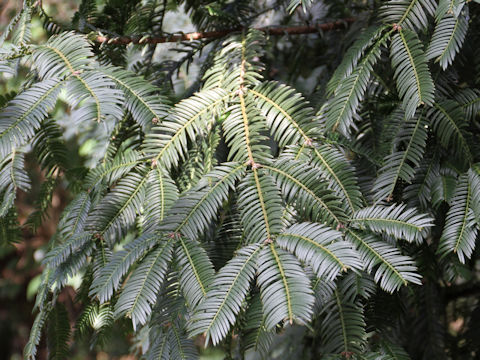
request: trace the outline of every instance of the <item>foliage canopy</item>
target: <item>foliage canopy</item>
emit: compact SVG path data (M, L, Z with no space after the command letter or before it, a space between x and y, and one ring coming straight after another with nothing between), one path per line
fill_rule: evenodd
M57 297L74 276L82 276L77 298L84 308L75 326L75 336L91 336L92 346L99 346L115 323L136 336L135 344L148 359L189 359L198 357L192 338L201 337L206 346L221 344L230 357L256 356L276 359L273 343L304 358L404 359L478 355L478 335L465 330L454 342L444 333L448 322L445 306L433 300L442 293L475 281L476 245L480 223L480 172L478 150L480 98L479 27L480 5L466 1L396 0L329 4L328 16L356 15L357 19L351 30L325 34L321 41L337 43L328 54L334 61L308 99L272 75L271 36L255 28L253 20L259 16L254 1L180 1L200 31L242 28L217 39L207 39L176 44L186 56L167 64L154 62L156 45L122 45L96 42L97 35L163 36L162 21L174 4L154 0L117 2L82 1L70 27L62 27L48 17L38 2L25 1L23 9L5 30L0 58L0 71L14 76L21 66L31 71L18 93L3 100L0 115L0 208L2 240L13 241L18 238L15 204L17 191L29 191L30 181L24 165L26 153L32 152L46 176L43 206L29 224L39 223L56 183L69 183L72 199L64 211L43 262L44 268L36 302L37 315L24 356L35 359L42 332L46 328L51 359L68 356L71 335L69 315ZM103 151L92 167L71 168L67 160L67 148L55 114L61 104L68 109L69 122L78 126L88 123L105 131ZM190 89L175 92L171 80L184 63L189 63L199 55L200 73ZM30 27L33 16L42 18L50 35L46 42L32 44ZM275 2L274 11L313 12L312 1ZM338 38L350 43L346 52L338 45ZM303 60L307 66L315 64L315 58ZM424 311L441 314L424 316Z

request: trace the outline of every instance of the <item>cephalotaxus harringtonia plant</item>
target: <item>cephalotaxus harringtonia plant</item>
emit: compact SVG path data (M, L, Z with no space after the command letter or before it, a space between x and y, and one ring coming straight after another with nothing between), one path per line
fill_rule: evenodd
M94 333L94 343L114 324L127 318L141 338L146 359L188 359L198 357L192 338L204 336L205 345L222 343L233 356L256 353L260 357L275 358L270 345L286 332L300 339L293 345L306 358L404 359L415 353L401 332L409 318L408 306L419 311L423 292L430 291L430 281L454 282L473 255L480 222L480 176L477 151L479 98L478 79L462 74L469 59L460 53L469 36L473 45L480 35L468 28L478 29L478 8L464 1L389 0L370 14L370 26L359 33L325 87L326 100L318 111L292 87L263 77L269 38L261 31L246 28L224 36L210 51L198 91L173 105L170 95L130 69L118 65L113 44L100 47L78 32L60 31L38 46L30 43L29 23L37 5L28 2L3 35L13 32L10 44L2 46L0 71L13 73L20 62L32 72L20 92L4 104L0 114L1 199L2 233L15 233L15 193L31 187L24 166L25 153L32 149L47 176L54 183L68 168L61 130L50 114L59 102L67 103L73 123L109 123L107 150L97 166L68 176L79 182L51 240L36 301L37 314L24 357L34 359L43 329L47 327L50 356L63 358L69 351L70 326L67 312L56 299L71 277L82 276L79 296L85 309L76 323L77 334ZM192 19L203 28L221 26L221 18L192 9ZM253 9L246 5L238 9L237 20ZM311 1L293 1L290 10L301 4L307 9ZM83 1L83 13L94 12L94 6ZM132 22L137 30L142 22L136 17ZM187 7L193 9L196 1L187 1Z

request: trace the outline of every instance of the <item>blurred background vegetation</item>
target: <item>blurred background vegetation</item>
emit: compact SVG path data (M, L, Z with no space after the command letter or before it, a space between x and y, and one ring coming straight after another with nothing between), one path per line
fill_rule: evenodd
M23 349L26 343L34 317L32 313L37 288L40 281L41 264L45 251L46 245L55 231L59 215L68 199L67 190L60 184L51 197L45 220L40 223L28 225L40 204L36 203L44 177L40 169L33 166L35 162L29 161L28 165L34 192L28 195L20 193L17 200L20 224L26 224L22 228L22 233L18 235L21 240L13 244L0 243L0 359L23 359ZM79 1L48 0L43 2L49 13L61 22L68 22L78 8ZM0 77L1 96L0 101L2 106L12 92L16 92L28 74L20 69L18 77ZM16 0L0 0L0 33L22 7L22 1ZM73 287L67 287L65 292L61 295L67 306L68 311L74 314L80 310L74 300L75 293ZM32 28L32 37L36 43L41 42L47 39L47 34L40 19L36 19ZM70 141L70 161L79 163L82 159L77 155L79 149L75 141ZM93 358L102 359L102 353L98 353L96 357L88 355L88 345L84 351L79 351L76 359ZM45 345L39 353L39 358L46 358ZM56 112L61 113L64 109L59 108ZM117 344L118 349L122 349L121 344Z

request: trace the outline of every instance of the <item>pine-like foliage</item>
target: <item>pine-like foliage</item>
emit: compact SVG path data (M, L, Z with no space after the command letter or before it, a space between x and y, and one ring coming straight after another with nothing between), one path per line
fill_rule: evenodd
M168 2L128 0L118 12L122 21L112 22L111 12L119 6L112 0L100 9L95 1L83 1L72 23L77 31L59 31L42 44L31 44L30 19L42 6L28 1L8 29L12 44L0 52L1 71L16 73L16 58L32 72L20 92L5 102L0 112L0 230L3 237L15 237L15 194L31 189L24 156L31 150L52 187L64 180L71 184L72 199L64 210L43 262L43 274L36 305L38 311L25 352L26 359L35 357L45 327L52 359L66 357L71 343L70 321L58 295L74 276L82 278L78 298L84 309L75 326L79 335L91 334L94 346L117 324L141 337L142 353L147 359L191 359L199 357L193 339L222 347L229 353L276 359L275 344L286 351L285 337L302 337L289 347L306 358L399 359L420 357L409 341L413 335L406 330L405 321L425 303L422 284L450 285L474 267L476 241L480 224L480 171L478 153L478 82L464 73L472 51L462 45L478 42L479 12L462 1L387 0L380 6L363 3L359 8L372 6L367 29L358 32L330 79L317 88L326 96L312 95L312 103L292 87L274 79L267 50L272 38L249 25L256 16L254 2L217 2L181 1L199 29L219 30L232 23L236 29L216 40L204 39L186 55L188 64L205 45L206 55L197 82L183 94L174 92L155 56L156 46L144 43L146 38L163 35L162 25ZM69 163L62 128L57 121L59 107L63 107L73 125L88 127L102 148L97 163L76 173ZM123 49L124 37L98 44L94 42L106 26L110 35L146 32ZM315 5L310 1L292 1L284 10L297 13ZM33 223L40 223L49 202L43 201Z

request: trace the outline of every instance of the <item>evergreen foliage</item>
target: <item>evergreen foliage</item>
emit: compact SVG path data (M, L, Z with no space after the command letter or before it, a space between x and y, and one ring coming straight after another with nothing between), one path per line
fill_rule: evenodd
M19 60L32 72L20 91L0 109L0 239L18 242L15 202L17 191L29 191L31 185L25 166L25 154L31 151L47 176L45 191L31 224L40 224L54 189L61 180L71 184L72 199L64 211L45 257L42 281L37 297L37 313L24 358L35 359L43 330L47 330L50 358L67 358L73 334L65 307L59 302L59 294L72 276L81 276L83 313L76 322L76 333L92 336L92 344L100 344L108 329L128 319L127 332L143 334L142 351L146 359L195 359L199 355L192 339L200 337L206 346L221 344L230 358L252 353L264 358L276 358L274 345L287 337L300 338L288 351L310 358L390 359L429 358L421 349L410 347L411 336L424 336L421 323L413 333L404 330L413 313L428 305L425 284L440 292L475 275L476 245L480 223L480 168L478 161L480 66L472 56L480 35L480 5L470 1L390 0L342 9L358 16L355 38L336 68L329 66L329 77L308 100L292 87L270 78L269 36L253 27L255 1L182 1L199 31L242 27L219 39L202 39L207 55L198 82L183 94L175 93L164 71L154 61L154 44L127 46L93 42L104 27L109 34L140 34L146 37L163 35L162 23L170 1L106 1L105 8L97 8L95 1L83 0L70 29L55 27L46 43L32 44L30 29L31 16L46 17L40 4L28 1L3 34L0 71L16 74ZM54 117L54 108L62 104L69 109L69 122L107 128L105 150L97 164L82 171L71 171L61 128ZM449 347L446 334L437 345L441 354L480 354L467 332L460 334L467 345ZM312 1L293 1L280 4L289 12L309 11ZM140 62L128 64L128 52L142 53ZM186 50L193 59L198 48ZM388 317L379 319L378 313L389 311Z

